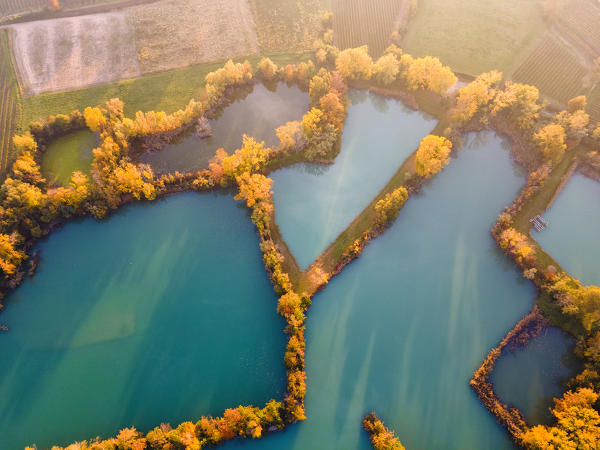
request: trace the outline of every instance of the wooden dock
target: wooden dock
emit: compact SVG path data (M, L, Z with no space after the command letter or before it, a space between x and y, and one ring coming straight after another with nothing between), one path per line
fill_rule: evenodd
M533 225L538 232L543 230L548 226L548 222L540 215L536 215L531 219L529 220Z

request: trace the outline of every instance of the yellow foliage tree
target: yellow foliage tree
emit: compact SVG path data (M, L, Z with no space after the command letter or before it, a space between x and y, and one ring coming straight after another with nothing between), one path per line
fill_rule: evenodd
M5 276L14 274L17 268L26 257L26 254L22 251L15 248L22 239L15 233L10 235L4 234L0 234L0 268Z
M443 137L433 135L429 135L422 139L416 154L415 163L415 168L418 175L423 176L427 178L436 173L442 170L445 166L449 164L449 156L452 149L452 142Z
M366 80L370 78L373 70L373 62L368 52L368 46L362 46L360 47L347 49L340 52L336 60L336 68L345 79L354 80Z
M554 449L600 449L600 414L592 407L598 399L598 394L588 388L582 388L575 392L569 391L560 399L555 399L555 406L552 412L558 423L550 427L541 425L531 428L523 435L522 442L526 448L539 450Z
M502 78L502 73L497 71L492 71L480 75L473 81L467 85L459 89L456 101L456 106L453 111L453 119L463 123L469 121L483 107L489 104L496 94L495 88Z
M395 81L400 71L400 63L398 59L395 54L391 53L387 53L379 58L374 65L373 71L375 79L379 82L385 85L390 84Z
M452 86L459 80L448 66L444 66L438 58L427 56L423 58L409 59L404 57L408 55L403 55L403 61L408 65L405 73L406 79L409 89L414 90L429 90L441 94L445 94L451 86Z
M86 124L89 129L94 132L98 132L107 125L106 117L100 108L96 107L86 107L84 111L84 116Z
M534 140L545 161L556 163L562 159L566 146L566 134L564 128L558 124L552 123L545 126L536 132L534 136Z
M235 178L239 188L239 193L234 198L237 200L246 200L248 207L253 207L256 203L261 202L266 200L270 200L272 193L271 188L273 180L261 174L251 174L246 172Z

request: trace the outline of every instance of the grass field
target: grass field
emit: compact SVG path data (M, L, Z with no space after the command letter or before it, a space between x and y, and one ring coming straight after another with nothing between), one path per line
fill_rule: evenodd
M253 15L261 51L269 53L275 52L306 51L310 50L321 29L321 18L324 12L329 9L329 0L249 0Z
M372 56L379 56L391 42L391 35L405 0L372 0L367 2L363 0L332 0L332 11L334 15L334 44L342 49L367 44Z
M126 115L132 115L139 110L160 110L170 113L185 106L191 98L199 98L203 91L206 74L223 66L223 61L206 64L193 65L185 68L152 74L129 80L91 87L83 89L56 93L49 93L23 99L23 111L21 124L25 126L32 121L51 115L62 113L67 113L75 109L83 109L87 106L101 104L113 97L117 97L125 101L125 111ZM282 65L307 60L311 54L301 53L287 53L283 54L268 55L275 63ZM255 65L259 57L247 58Z
M91 171L91 164L93 160L93 155L92 150L99 145L96 136L89 130L85 129L61 137L52 142L45 151L42 157L41 166L42 173L51 185L57 185L68 186L70 182L73 172L77 170L89 175Z
M456 72L475 76L485 71L496 69L510 73L535 40L543 34L546 28L543 16L543 0L419 0L415 18L410 22L403 46L406 51L416 56L432 55L438 57Z
M19 99L20 98L18 85L10 54L10 49L7 30L0 30L0 175L3 176L12 159L12 137L14 134L18 123Z
M583 88L581 79L588 73L586 69L567 47L548 32L533 51L522 63L513 74L512 78L520 82L535 85L543 93L563 103L580 94Z

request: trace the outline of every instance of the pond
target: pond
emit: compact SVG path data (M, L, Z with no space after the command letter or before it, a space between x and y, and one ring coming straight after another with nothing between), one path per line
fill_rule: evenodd
M40 449L98 436L108 438L127 425L146 431L162 422L176 424L205 415L221 415L224 409L241 404L263 405L271 398L282 398L285 389L283 320L276 314L276 296L264 270L256 234L246 209L228 195L186 193L154 203L124 207L103 223L89 219L66 225L39 245L42 259L37 273L6 299L6 309L0 319L11 331L0 334L0 351L3 369L0 373L0 449L17 449L36 442Z
M550 424L553 418L550 411L554 404L553 397L560 397L565 390L564 382L573 377L581 365L573 353L576 340L558 328L548 327L532 340L523 348L519 348L512 351L505 349L495 366L491 378L496 393L502 402L511 407L516 407L523 413L530 424Z
M88 129L85 129L62 136L56 139L51 143L43 154L41 162L41 169L42 173L51 184L56 184L68 186L74 171L80 171L86 175L90 174L93 157L93 149L99 146L99 142L98 137Z
M600 183L576 172L567 183L550 208L543 215L549 225L546 229L541 232L533 231L533 236L544 249L571 275L587 285L600 285L600 271L597 264L600 259L600 242L598 238L598 231L600 227Z
M272 174L276 220L285 239L301 268L307 268L316 258L349 224L371 201L386 184L408 156L418 147L421 139L435 127L436 120L421 112L408 109L401 102L358 90L350 90L349 95L351 102L343 133L341 151L332 165L300 164L282 169Z
M367 412L376 411L389 427L396 431L406 448L431 449L504 449L512 446L508 436L478 399L469 384L472 373L515 323L531 309L536 294L533 285L523 278L512 262L498 249L489 232L500 211L516 197L525 180L525 174L515 167L502 140L489 132L469 137L457 160L424 187L421 194L408 200L397 220L387 232L369 245L360 258L349 266L315 297L307 318L307 420L261 442L232 442L224 448L297 449L319 448L336 449L369 449L368 437L361 427L361 419Z
M239 92L230 105L223 109L217 118L209 121L212 131L212 137L201 139L191 130L160 151L141 154L140 161L151 165L156 173L197 171L208 168L208 164L219 147L231 153L241 146L243 133L264 141L267 146L275 146L280 144L274 130L289 121L300 120L309 107L309 94L295 85L288 86L284 81L272 86L268 87L263 84L256 84L251 88Z

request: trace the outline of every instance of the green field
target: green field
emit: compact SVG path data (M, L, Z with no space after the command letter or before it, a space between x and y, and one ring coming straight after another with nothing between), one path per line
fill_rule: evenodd
M125 113L130 116L139 110L158 110L170 113L185 106L191 98L200 98L203 92L206 74L223 66L223 61L213 63L194 65L181 69L157 73L130 80L106 84L78 90L64 92L43 94L38 96L23 99L23 115L21 123L25 126L32 121L61 113L68 113L75 109L83 109L88 106L94 106L103 103L111 98L117 97L125 102ZM285 54L269 55L275 63L282 65L308 59L310 55L302 53L298 54ZM254 65L260 57L248 58Z
M0 174L4 174L12 158L11 150L12 146L12 137L15 132L18 123L19 99L19 89L10 54L8 35L8 30L0 30Z
M334 16L334 44L342 49L364 45L368 45L371 55L379 57L391 42L391 37L395 23L401 10L404 0L373 0L366 2L362 0L332 0L332 9Z
M80 171L89 175L91 170L91 165L93 158L92 150L99 145L95 135L90 131L86 129L80 131L68 134L57 139L49 145L43 155L41 163L41 169L43 174L47 179L51 185L59 185L68 186L74 171Z
M546 27L543 17L543 0L419 0L416 17L410 23L403 44L404 50L416 56L435 55L456 72L472 75L495 69L508 73L515 67L534 41L544 33Z
M512 78L523 83L535 85L543 93L563 103L580 94L583 88L582 81L587 71L577 58L567 47L551 34L547 33L528 57L522 63L513 74Z

